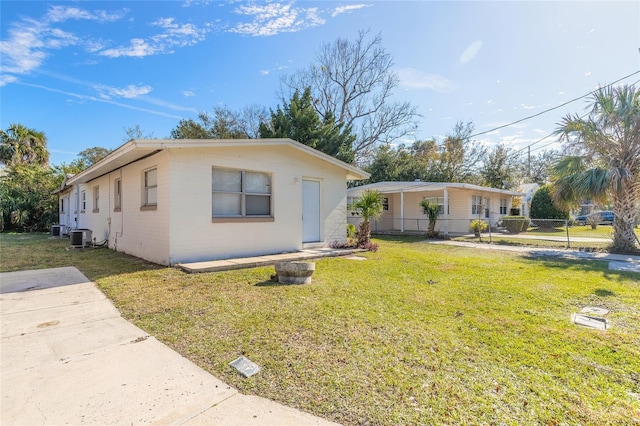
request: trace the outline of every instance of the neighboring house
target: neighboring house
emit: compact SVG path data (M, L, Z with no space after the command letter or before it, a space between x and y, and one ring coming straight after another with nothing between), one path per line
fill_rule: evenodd
M526 184L521 184L517 189L517 191L523 193L522 202L520 208L521 210L520 214L524 216L530 217L531 203L532 198L535 193L540 187L540 185L536 183L528 183Z
M163 265L275 253L323 245L346 239L346 185L348 180L367 179L368 173L291 139L213 140L154 140L130 140L81 173L66 179L59 191L60 223L73 228L91 230L96 243Z
M462 183L416 182L382 182L351 188L347 192L349 206L358 199L365 189L379 190L383 197L383 212L381 217L371 225L374 232L414 232L427 231L428 219L420 204L423 199L429 199L440 205L440 212L435 229L445 234L465 234L469 232L471 220L480 219L490 222L494 228L502 217L509 214L514 197L524 195L519 192L497 189ZM350 212L349 223L357 224L361 220L355 211Z

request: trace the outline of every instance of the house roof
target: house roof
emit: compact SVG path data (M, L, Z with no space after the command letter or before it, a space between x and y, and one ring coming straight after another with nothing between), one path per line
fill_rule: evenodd
M166 149L206 148L223 147L286 146L322 160L344 169L347 173L347 180L359 180L368 178L369 174L356 167L341 161L331 156L291 139L275 139L135 139L127 142L88 168L70 178L66 183L70 185L87 182L126 165Z
M500 189L486 187L465 183L437 182L429 182L415 181L413 182L381 182L350 188L347 191L348 196L359 197L366 189L377 190L384 194L405 192L433 192L442 191L445 189L464 189L481 192L488 192L514 196L520 196L524 193Z

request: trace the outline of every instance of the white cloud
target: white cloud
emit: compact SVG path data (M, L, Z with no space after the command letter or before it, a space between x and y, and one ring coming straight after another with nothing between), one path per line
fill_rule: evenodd
M74 34L63 30L56 25L70 19L79 20L90 20L100 22L111 22L122 18L127 13L126 9L116 13L108 13L104 11L89 11L73 7L59 6L52 6L41 19L26 17L10 24L7 37L0 41L0 58L2 70L5 75L4 84L15 81L15 74L26 74L39 68L49 55L49 51L60 49L68 46L81 45L86 43L90 44ZM9 78L6 74L14 75L13 79Z
M267 75L271 72L268 70L260 70L260 74L263 75Z
M414 68L403 68L396 70L396 72L400 80L400 86L409 89L429 89L437 92L444 93L450 92L457 89L457 85L453 82L442 76L421 71Z
M51 6L46 16L47 20L54 23L61 22L72 19L77 20L92 20L102 22L114 22L123 18L128 13L128 9L122 9L120 12L110 13L104 10L91 11L74 7L62 6Z
M460 56L459 61L462 65L472 60L477 54L480 50L482 46L482 41L476 40L467 47Z
M17 77L13 76L14 75L0 74L0 87L2 87L10 83L16 82L17 81Z
M294 7L293 4L270 3L258 5L254 4L250 5L243 5L233 10L236 14L249 16L253 17L252 21L247 23L239 23L229 30L231 32L255 36L270 36L278 34L282 32L297 32L307 28L318 26L324 24L325 20L318 15L318 8L304 8Z
M583 75L586 76L590 76L592 74L589 70L589 72L587 72Z
M186 90L181 93L186 97L192 97L196 96L195 92L194 92L190 90Z
M335 8L331 14L332 18L344 13L349 13L354 10L358 10L364 8L369 7L372 5L360 4L351 4L353 5L340 6Z
M152 87L147 85L141 86L129 85L123 88L119 88L111 87L103 85L97 85L94 87L99 93L102 99L111 99L111 97L120 97L129 99L148 94L152 91Z
M151 23L152 26L160 27L166 31L152 36L147 40L139 38L132 38L128 46L121 46L100 51L99 55L111 58L123 57L143 57L158 54L168 54L174 52L174 48L190 46L194 45L204 40L207 32L209 32L209 28L199 28L192 24L175 24L173 18L164 18Z

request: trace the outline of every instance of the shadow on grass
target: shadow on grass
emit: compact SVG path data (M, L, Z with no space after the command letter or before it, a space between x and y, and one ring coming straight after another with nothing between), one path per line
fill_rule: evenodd
M621 281L629 279L637 279L638 274L634 272L610 270L608 267L608 261L604 260L586 259L578 259L560 258L553 255L536 255L530 254L525 256L525 259L537 262L542 262L544 266L551 269L572 270L580 270L592 272L600 272L607 278L614 280ZM606 293L608 290L601 289ZM612 294L602 294L605 295L614 295Z
M22 271L73 266L80 270L89 280L94 281L111 276L126 273L162 269L166 267L104 247L97 248L71 249L69 238L52 238L46 233L30 233L28 234L0 234L0 244L2 248L2 262L0 266L0 272Z
M595 296L604 297L615 296L615 293L611 291L606 289L599 288L594 291Z

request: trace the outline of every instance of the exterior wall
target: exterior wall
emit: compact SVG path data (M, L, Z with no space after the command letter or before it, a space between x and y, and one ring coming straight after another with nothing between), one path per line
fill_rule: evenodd
M214 149L170 149L166 151L170 158L169 186L171 194L170 213L170 264L265 254L302 249L302 179L320 180L320 208L322 245L335 240L345 241L346 235L346 172L341 168L288 147L260 146L244 147L240 146ZM212 220L212 169L214 167L271 173L273 220Z
M77 205L76 207L75 201L76 201L71 189L69 189L60 193L59 192L58 200L59 218L58 223L67 227L67 231L72 228L76 228Z
M149 260L155 263L169 265L169 234L168 230L170 198L169 191L169 157L165 151L154 155L121 168L106 175L83 184L75 185L72 191L72 205L77 205L77 228L91 229L95 242L99 244L106 240L106 244L112 249ZM143 171L152 168L158 168L158 198L157 209L149 210L141 209L143 194ZM120 212L115 209L115 179L121 179L122 194ZM100 195L97 212L94 205L93 190L94 186L99 186ZM83 212L80 205L81 191L86 191L87 205Z

